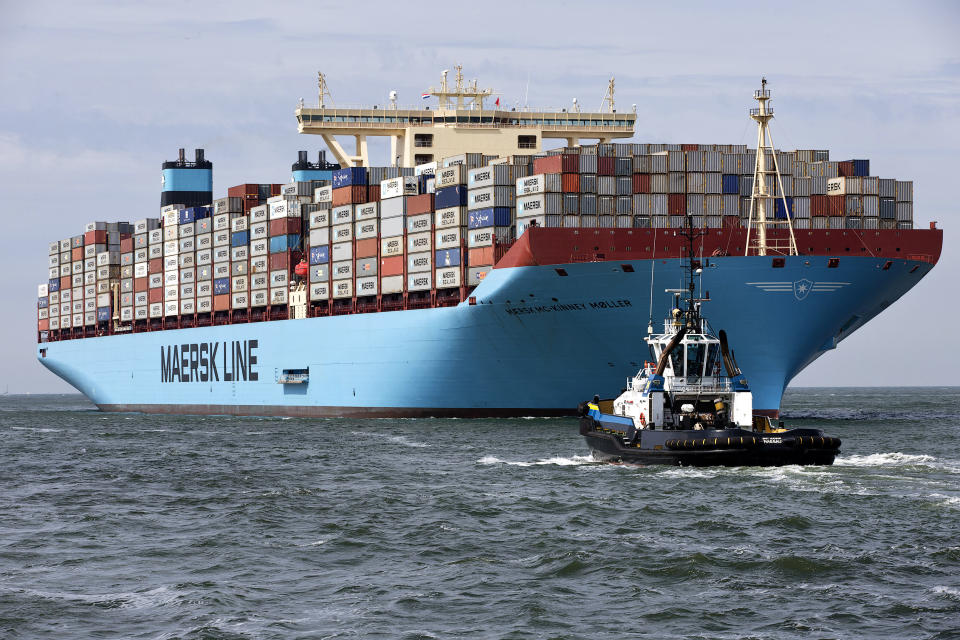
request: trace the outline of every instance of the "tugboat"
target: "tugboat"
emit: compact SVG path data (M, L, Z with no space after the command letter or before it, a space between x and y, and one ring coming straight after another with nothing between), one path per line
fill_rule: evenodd
M646 338L653 360L628 381L626 388L615 400L600 400L599 396L579 405L580 429L596 461L646 465L717 466L831 465L839 451L841 441L817 429L785 428L783 422L773 423L767 416L753 416L752 396L746 377L737 365L723 329L715 335L701 312L701 303L709 301L709 291L704 298L696 298L696 277L702 273L701 263L692 259L695 239L706 232L692 229L689 225L681 234L688 239L689 249L685 265L687 289L666 290L674 295L674 303L662 333L654 334L652 317Z

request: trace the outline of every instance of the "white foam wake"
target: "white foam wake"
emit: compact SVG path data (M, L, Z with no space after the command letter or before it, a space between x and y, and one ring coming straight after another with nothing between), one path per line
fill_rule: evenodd
M590 455L575 455L567 457L558 456L532 461L513 461L505 460L492 456L486 456L476 461L478 464L491 465L500 464L512 466L525 467L549 465L562 466L576 466L590 464L594 462Z
M906 454L899 452L892 452L888 453L879 453L867 455L860 455L842 456L837 458L834 463L835 466L860 466L864 467L875 466L900 466L919 465L930 466L936 460L933 456L927 455L922 455Z

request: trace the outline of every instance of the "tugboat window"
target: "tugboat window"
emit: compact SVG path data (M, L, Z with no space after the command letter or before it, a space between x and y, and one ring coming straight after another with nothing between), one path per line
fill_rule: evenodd
M686 375L689 382L698 382L702 375L705 357L706 344L688 344L686 347Z
M715 344L710 344L708 347L705 371L705 375L707 377L720 375L720 362L719 345Z

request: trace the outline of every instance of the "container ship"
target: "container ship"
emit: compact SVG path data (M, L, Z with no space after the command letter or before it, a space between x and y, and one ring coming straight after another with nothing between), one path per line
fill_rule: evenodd
M758 124L757 145L631 143L637 110L617 111L612 79L601 110L506 108L492 90L465 83L458 67L454 86L431 87L420 107L400 107L393 92L384 105L350 108L333 106L324 76L319 74L319 106L295 109L299 132L321 136L335 163L300 152L289 184L242 184L214 200L211 164L202 151L163 164L160 214L126 222L90 222L82 233L49 243L49 277L38 288L37 360L106 411L289 416L462 417L572 414L584 391L610 395L649 357L643 338L651 321L669 312L662 290L680 286L685 258L695 259L708 316L738 346L737 361L750 372L756 413L777 416L783 391L793 376L901 297L935 266L942 247L941 229L914 229L912 181L872 176L869 160L832 161L827 150L777 151L770 136L771 102L765 80L748 115ZM391 166L370 166L367 137L389 137ZM677 231L688 223L708 230L690 257ZM337 137L353 136L352 154Z

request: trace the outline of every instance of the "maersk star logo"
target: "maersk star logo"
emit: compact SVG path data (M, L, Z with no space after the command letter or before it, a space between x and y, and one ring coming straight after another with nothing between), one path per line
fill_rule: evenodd
M804 300L810 293L833 292L848 286L850 282L816 282L803 278L796 281L746 282L747 286L755 287L763 291L773 293L792 293L798 301Z
M814 283L806 278L793 282L793 293L798 300L802 300L805 299L812 288Z

